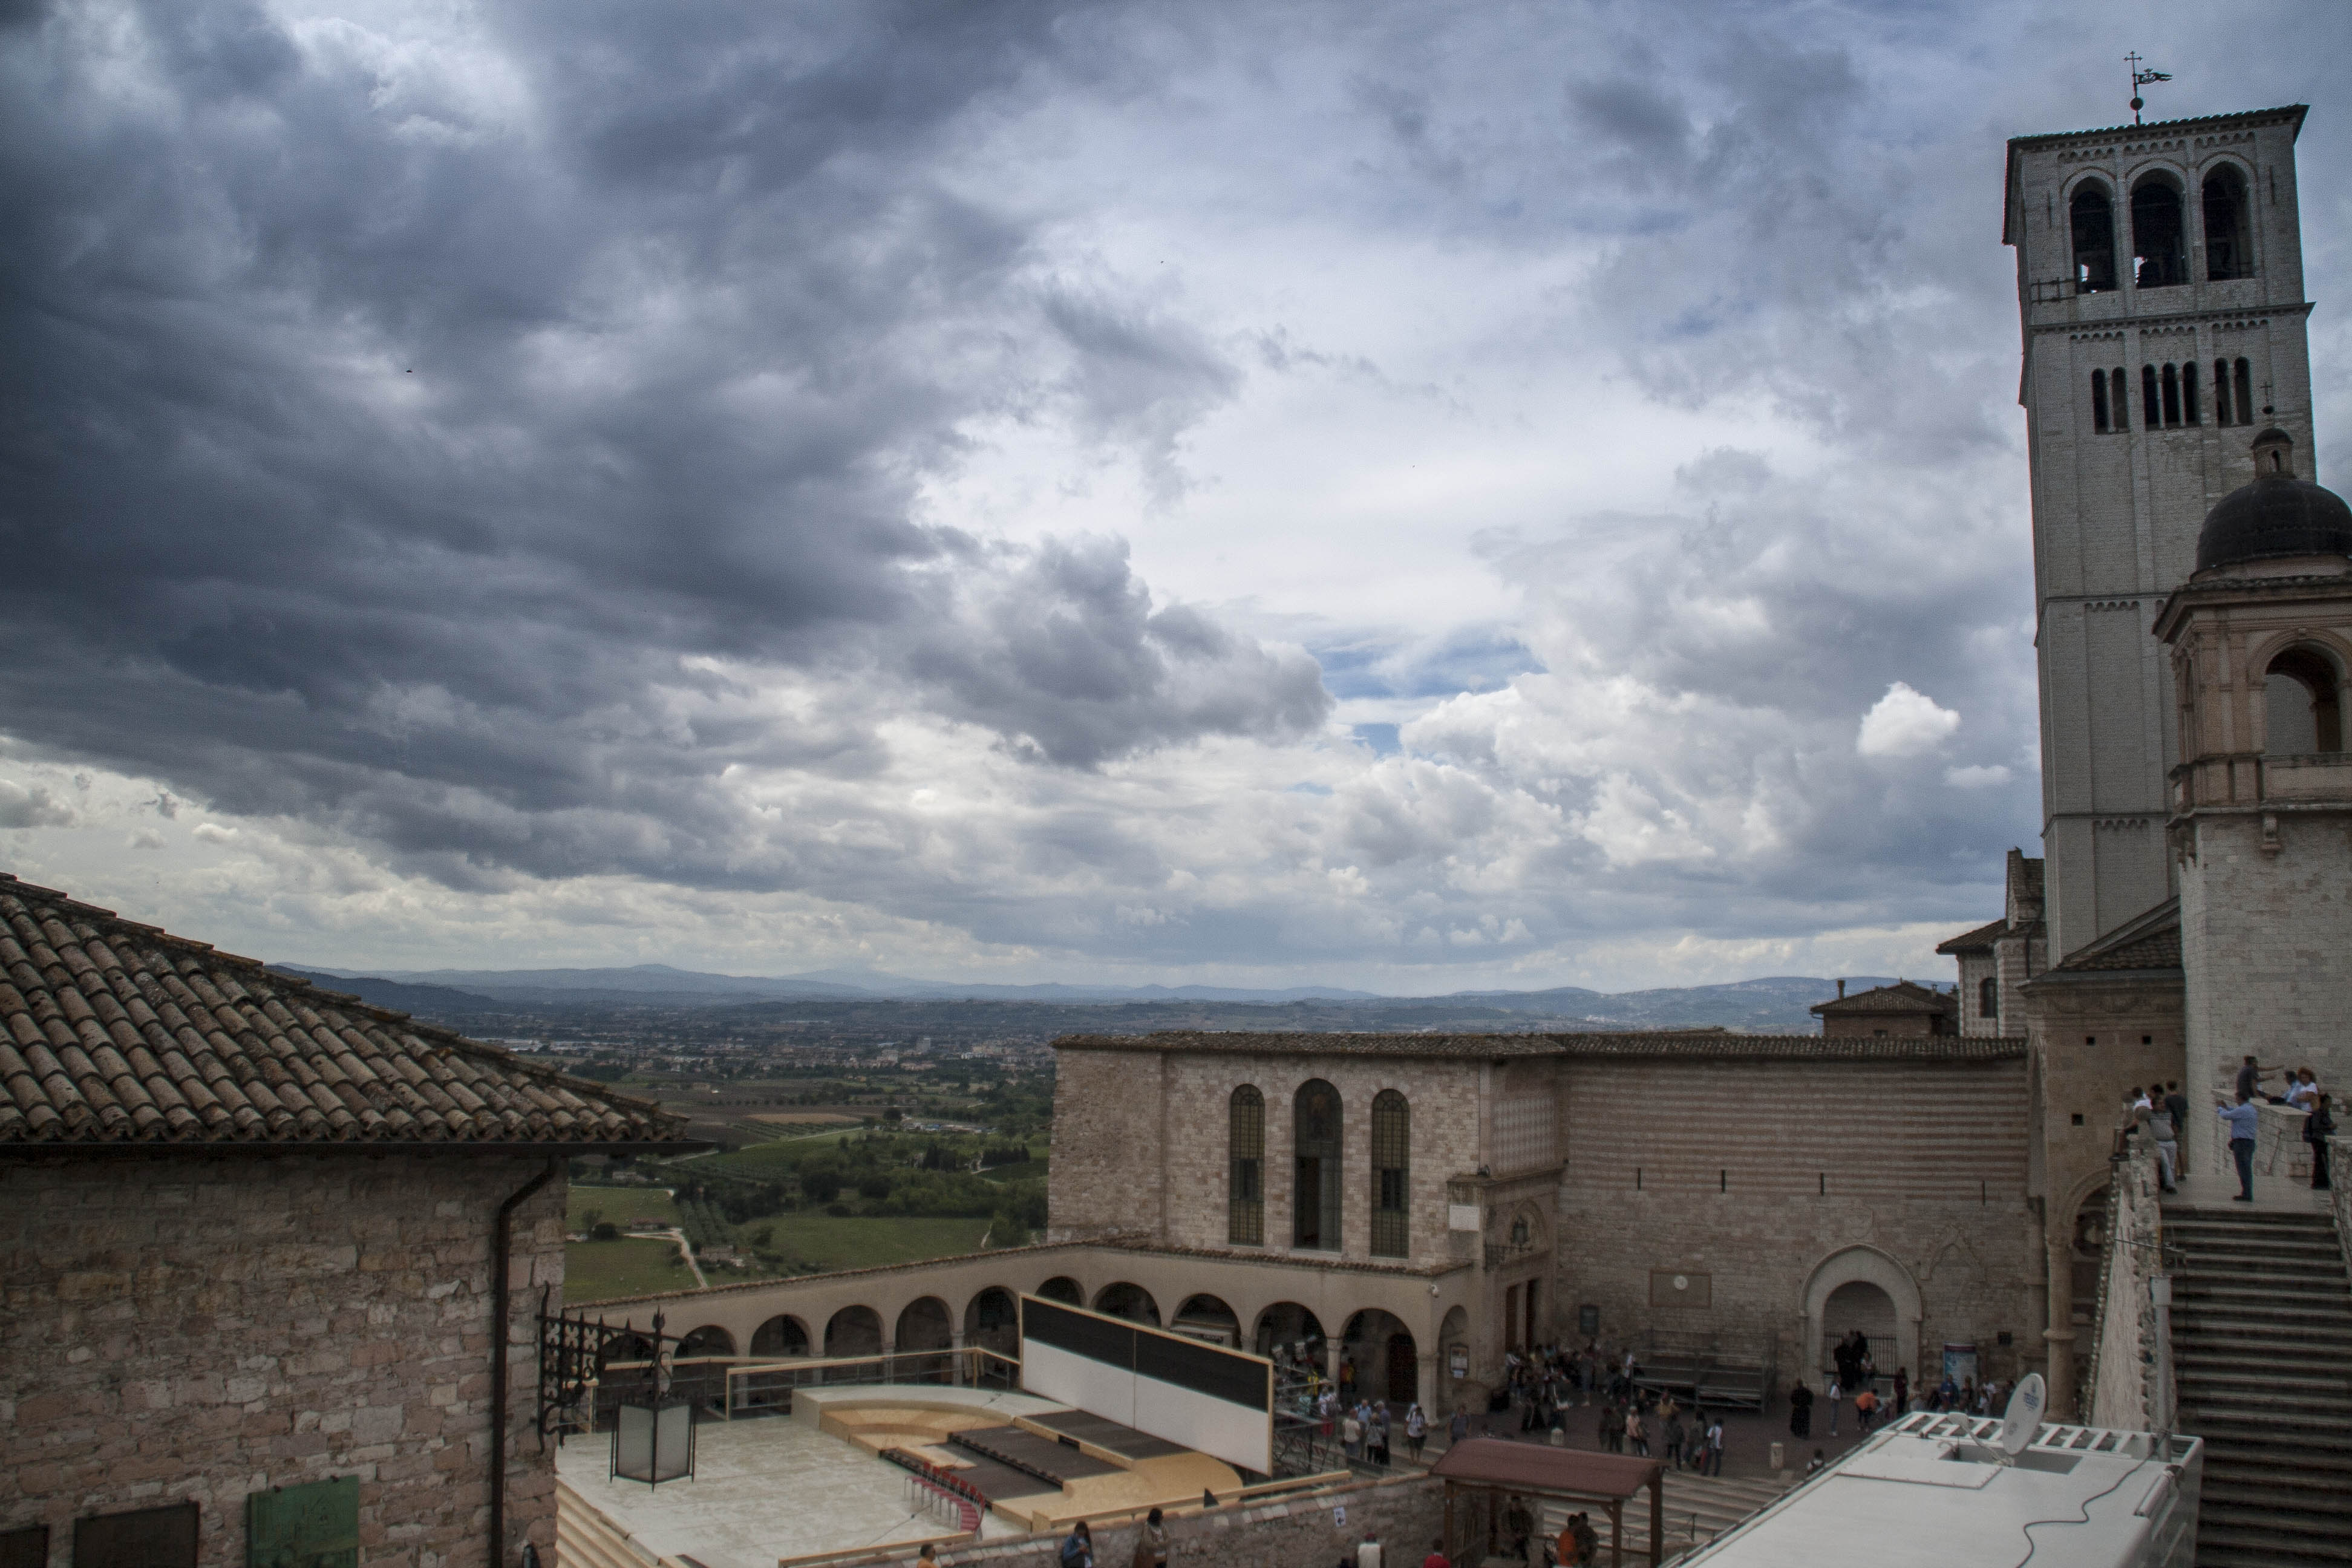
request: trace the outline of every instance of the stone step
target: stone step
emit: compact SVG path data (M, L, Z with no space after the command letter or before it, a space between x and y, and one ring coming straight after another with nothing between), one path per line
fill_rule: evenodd
M2259 1386L2274 1382L2286 1386L2313 1382L2330 1386L2352 1384L2352 1352L2331 1352L2299 1346L2293 1360L2302 1373L2253 1370L2280 1363L2214 1348L2189 1348L2176 1342L2173 1356L2176 1373L2180 1379L2230 1377L2248 1379Z
M2342 1390L2298 1393L2227 1384L2182 1383L2178 1393L2184 1421L2192 1413L2221 1414L2276 1422L2297 1427L2340 1424L2352 1430L2352 1394Z
M2325 1528L2309 1531L2265 1527L2252 1520L2241 1520L2233 1516L2214 1517L2200 1510L2197 1556L2198 1568L2218 1568L2221 1564L2249 1563L2278 1568L2281 1564L2352 1563L2352 1543L2334 1536Z
M2339 1529L2352 1524L2352 1499L2338 1489L2314 1488L2291 1492L2269 1483L2234 1479L2220 1480L2208 1477L2202 1485L2200 1507L2207 1509L2250 1510L2277 1513L2305 1521L2326 1521Z
M2338 1337L2350 1321L2344 1311L2323 1307L2281 1304L2255 1310L2238 1302L2181 1302L2177 1299L2172 1313L2176 1341L2185 1334L2190 1337L2230 1336L2233 1331L2260 1335L2292 1331L2327 1339Z
M2241 1297L2261 1300L2310 1299L2352 1304L2352 1288L2340 1274L2333 1278L2306 1275L2267 1275L2234 1273L2227 1275L2175 1277L2174 1294L2176 1304L2184 1300L2225 1300Z

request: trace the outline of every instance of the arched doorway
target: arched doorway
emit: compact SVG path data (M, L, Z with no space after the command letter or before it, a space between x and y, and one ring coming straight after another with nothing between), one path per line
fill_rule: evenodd
M1018 1305L1012 1292L1004 1289L992 1287L976 1294L965 1310L965 1342L968 1347L978 1347L1008 1358L1016 1358L1019 1352Z
M1077 1281L1067 1277L1053 1277L1041 1283L1033 1294L1042 1299L1083 1308L1086 1302L1085 1291Z
M1305 1354L1319 1364L1323 1355L1325 1331L1313 1311L1296 1302L1278 1302L1265 1309L1258 1317L1253 1338L1255 1353L1275 1359L1277 1348L1291 1355Z
M1240 1342L1240 1326L1236 1315L1224 1301L1215 1296L1202 1294L1186 1298L1169 1325L1173 1331L1230 1348L1237 1348Z
M1821 1366L1834 1367L1836 1347L1855 1332L1862 1334L1874 1363L1893 1352L1897 1341L1895 1302L1883 1287L1866 1280L1850 1280L1832 1290L1825 1300L1822 1321L1822 1342L1817 1349ZM1888 1365L1880 1370L1891 1377L1897 1365Z
M899 1314L894 1343L895 1352L901 1353L950 1349L952 1342L951 1315L945 1302L934 1297L924 1297L911 1303Z
M677 1359L719 1356L731 1358L735 1353L734 1337L725 1328L715 1325L707 1325L696 1329L684 1336L674 1353Z
M809 1353L809 1339L805 1326L791 1315L779 1315L765 1321L753 1333L750 1353L756 1357L806 1357Z
M881 1354L883 1325L878 1314L869 1306L850 1306L836 1311L827 1324L824 1338L824 1355L828 1358L875 1356Z
M1818 1376L1834 1368L1828 1353L1842 1334L1828 1331L1833 1299L1847 1328L1864 1325L1853 1314L1867 1312L1880 1314L1872 1320L1885 1324L1886 1342L1871 1331L1873 1358L1881 1372L1891 1376L1898 1367L1911 1370L1916 1381L1928 1375L1921 1362L1918 1337L1924 1301L1916 1279L1898 1259L1873 1246L1855 1245L1831 1254L1812 1269L1804 1292L1805 1345L1817 1364L1801 1370L1802 1375ZM1868 1291L1852 1291L1847 1288L1858 1284L1874 1287L1885 1304L1879 1305Z
M1401 1321L1382 1310L1357 1311L1349 1321L1342 1334L1343 1354L1355 1369L1355 1387L1360 1396L1402 1405L1418 1397L1418 1348L1412 1333Z
M1159 1328L1161 1321L1159 1310L1150 1294L1140 1287L1122 1280L1107 1286L1097 1296L1093 1309L1097 1312L1121 1317Z

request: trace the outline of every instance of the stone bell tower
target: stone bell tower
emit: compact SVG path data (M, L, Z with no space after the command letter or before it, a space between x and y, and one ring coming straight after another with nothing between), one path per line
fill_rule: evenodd
M2214 507L2199 538L2195 573L2160 607L2155 630L2169 650L2182 762L2175 770L2168 839L2179 865L2182 960L2186 983L2186 1079L2196 1104L2250 1052L2265 1066L2312 1066L2322 1083L2340 1091L2352 1069L2346 1024L2352 1011L2352 753L2345 751L2344 689L2352 664L2352 508L2332 492L2298 477L2294 440L2284 429L2265 428L2252 441L2252 479ZM2210 1111L2197 1110L2187 1130L2190 1170L2219 1171L2223 1163Z
M2293 108L2016 139L2009 143L2004 241L2016 248L2023 344L2020 400L2027 411L2035 557L2048 944L2054 963L2143 915L2175 891L2164 840L2172 710L2171 667L2150 628L2158 603L2192 573L2200 528L2212 505L2246 479L2246 437L2271 425L2291 436L2301 478L2311 479L2311 399L2294 152L2305 109Z

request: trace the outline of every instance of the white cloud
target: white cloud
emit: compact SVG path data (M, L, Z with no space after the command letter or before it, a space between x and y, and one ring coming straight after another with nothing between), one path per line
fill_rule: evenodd
M2004 764L1974 764L1946 769L1944 780L1951 787L1964 789L1988 788L2006 784L2013 776L2011 770Z
M1857 752L1865 756L1892 757L1917 756L1936 750L1960 727L1960 716L1902 681L1895 681L1862 720L1855 742Z

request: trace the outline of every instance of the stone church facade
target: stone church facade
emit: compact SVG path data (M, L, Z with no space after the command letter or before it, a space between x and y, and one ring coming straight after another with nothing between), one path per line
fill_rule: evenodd
M1432 1409L1479 1408L1509 1347L1582 1336L1660 1352L1698 1352L1770 1363L1780 1380L1817 1378L1833 1340L1860 1326L1893 1352L1884 1370L1938 1366L1945 1344L1972 1345L1985 1372L2015 1375L2041 1316L2036 1218L2027 1200L2028 1071L2021 1039L1742 1037L1721 1035L1428 1036L1179 1034L1059 1040L1049 1242L1104 1242L1247 1268L1256 1299L1329 1300L1325 1275L1371 1271L1426 1284L1391 1314L1414 1367L1413 1396ZM1291 1339L1299 1320L1270 1310L1236 1325L1245 1344ZM1334 1349L1367 1339L1337 1321L1318 1325Z

